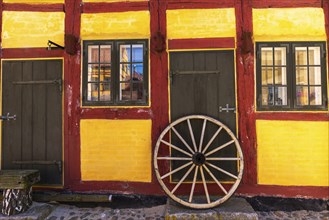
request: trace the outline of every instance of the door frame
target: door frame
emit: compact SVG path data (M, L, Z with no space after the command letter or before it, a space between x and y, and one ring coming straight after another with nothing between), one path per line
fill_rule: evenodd
M176 49L168 50L168 116L169 124L172 123L171 118L171 81L170 56L171 52L200 52L205 51L203 52L214 51L233 51L233 56L234 56L233 60L234 76L234 84L235 86L234 90L235 96L235 110L236 108L235 117L236 117L235 122L236 127L235 131L235 135L238 139L239 131L239 126L238 120L239 122L238 101L237 80L236 61L236 49L230 48L216 48L208 49L204 48L206 49Z
M62 184L53 186L54 185L43 185L39 187L54 188L60 188L60 189L64 188L64 178L65 168L64 163L65 165L64 156L64 136L65 138L64 131L64 108L65 98L64 73L64 58L62 57L52 57L50 58L17 58L1 59L1 66L0 75L1 73L0 80L0 96L1 100L0 103L0 115L4 114L2 113L3 108L2 104L3 96L3 76L3 62L10 61L30 61L51 60L61 60L62 64L62 76L61 76L63 84L62 85L62 93L61 97L62 107L62 116L61 114L62 122L62 147L61 145L62 151L62 158L61 158L63 162L62 171ZM0 168L1 170L2 162L2 120L0 120L0 139L1 143L0 148ZM38 184L35 185L38 187Z

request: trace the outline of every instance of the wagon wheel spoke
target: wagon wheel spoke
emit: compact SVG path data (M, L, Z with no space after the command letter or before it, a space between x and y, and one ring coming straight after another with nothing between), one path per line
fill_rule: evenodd
M214 158L210 157L211 158L207 157L207 161L240 161L241 159L242 158L224 157L212 157Z
M232 140L222 145L207 153L204 155L208 156L226 147L235 142L235 140Z
M197 148L194 136L192 127L189 119L187 119L187 122L189 130L193 145L195 152L197 152Z
M203 153L205 153L214 140L218 135L219 133L222 129L222 127L219 127L219 128L214 134L205 147L202 152Z
M179 161L185 160L190 161L191 159L192 158L178 157L157 157L158 160L181 160Z
M206 164L223 173L235 179L238 179L238 177L220 168L210 163L206 162Z
M179 171L192 164L192 162L190 162L188 163L183 165L168 173L162 176L161 175L161 179L163 179Z
M173 127L171 128L177 136L182 142L190 151L191 153L195 153L194 152L184 139L183 139L176 129Z
M161 142L174 149L181 152L182 153L183 153L191 157L192 157L192 154L189 153L181 149L176 146L174 146L174 145L163 140L161 140Z
M207 199L208 205L210 202L210 200L208 191L206 181L204 175L202 166L200 166L200 171L201 175L204 188L206 197Z
M225 194L226 196L228 193L224 187L222 185L213 174L207 167L207 166L204 165L205 170L208 172L208 173L213 179Z
M198 166L196 166L195 169L195 171L192 185L189 198L189 202L191 203L193 198L194 189L195 187L196 181L198 170Z
M204 137L205 130L207 121L208 120L204 119L203 126L202 125L202 130L200 138L199 148L199 152L201 152L202 148L203 141Z
M185 174L182 178L177 184L173 190L172 189L171 193L174 193L182 183L187 177L191 172L195 166L194 163L191 167Z

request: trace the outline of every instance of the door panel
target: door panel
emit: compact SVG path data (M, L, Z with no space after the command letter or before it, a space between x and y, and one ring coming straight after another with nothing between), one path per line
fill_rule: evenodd
M231 107L235 107L235 90L234 67L234 51L197 51L193 52L170 52L170 66L171 82L170 93L171 121L187 115L194 115L198 114L210 116L222 122L235 133L236 131L236 115L234 111L228 112L225 111L219 112L219 106L226 107L226 103ZM222 131L209 148L209 151L227 142L232 139ZM181 126L177 125L177 130L184 138L189 145L193 147L192 139L187 126ZM193 131L197 145L199 144L203 121L194 121L192 125ZM212 163L232 173L237 173L237 166L221 161ZM230 150L224 149L212 155L215 157L234 157L238 154L234 149ZM208 125L203 143L208 143L218 128ZM172 175L172 180L176 181L180 180L185 172L187 171L183 170ZM172 133L171 142L175 145L179 146L183 144L176 135ZM212 172L221 179L229 181L233 179L214 170ZM182 161L173 161L171 165L172 170L181 166L186 162ZM184 154L172 149L172 156L184 157ZM190 174L186 180L192 180L194 174ZM206 176L207 180L212 177Z
M13 121L2 121L2 169L36 169L40 170L41 176L41 180L40 184L53 185L58 185L62 184L62 171L61 167L62 159L62 99L61 84L52 81L57 80L61 83L62 73L62 60L40 60L38 61L4 61L2 68L2 88L2 111L5 115L8 111L12 115L16 115L17 119Z

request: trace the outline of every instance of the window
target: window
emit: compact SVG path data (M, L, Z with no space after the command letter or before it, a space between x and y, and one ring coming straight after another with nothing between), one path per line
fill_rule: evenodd
M320 42L306 43L297 42L295 43L257 43L257 59L256 64L257 86L257 106L259 110L327 110L327 92L325 43Z
M116 41L84 41L83 46L83 105L114 106L137 105L148 105L148 69L147 40L128 40L124 41L118 40Z

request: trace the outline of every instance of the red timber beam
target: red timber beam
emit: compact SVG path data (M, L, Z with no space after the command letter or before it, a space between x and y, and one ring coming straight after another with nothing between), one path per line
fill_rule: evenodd
M81 49L80 45L75 45L77 50L75 54L71 55L67 53L64 54L64 162L64 186L69 189L74 184L78 184L81 178L80 167L80 94L80 89L81 53ZM66 41L73 38L80 39L81 8L80 10L81 0L65 0L65 36L70 36L70 38L65 37L65 46L70 42Z
M234 1L232 0L201 0L203 1L197 0L167 0L168 2L168 8L169 10L176 9L198 9L217 8L233 8L234 6Z
M122 2L104 3L101 2L97 3L86 2L82 4L82 12L85 13L103 13L116 12L135 11L148 10L149 8L149 4L146 0L141 2Z
M168 48L169 50L182 49L191 49L191 48L195 49L199 49L220 48L235 48L235 41L234 37L230 37L226 38L212 38L192 39L172 39L168 40Z
M15 3L3 3L3 10L10 11L26 11L45 12L63 12L64 10L64 4L33 4Z
M296 1L286 0L253 0L252 3L252 7L255 8L288 8L307 7L322 7L323 1L325 0L300 0Z
M250 185L257 184L257 167L256 161L257 156L256 145L255 109L254 100L254 47L252 39L253 32L252 21L252 0L236 0L235 10L236 20L236 35L237 39L236 60L237 84L238 110L239 115L238 122L238 135L244 154L245 162L244 173L242 183Z

